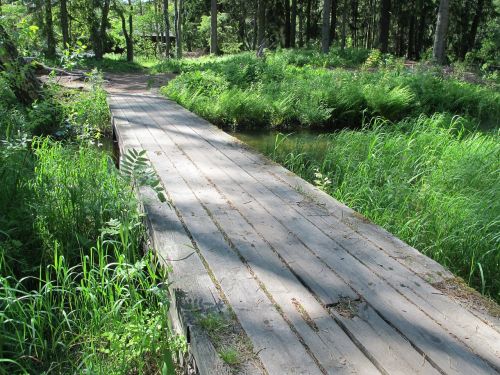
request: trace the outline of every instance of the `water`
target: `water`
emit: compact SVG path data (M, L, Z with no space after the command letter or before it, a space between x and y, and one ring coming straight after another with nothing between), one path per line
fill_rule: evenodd
M288 146L300 144L317 144L321 139L320 135L324 135L324 141L326 142L328 133L309 130L301 130L293 132L281 132L273 130L241 130L243 131L230 132L231 135L258 151L264 154L271 154L276 146Z

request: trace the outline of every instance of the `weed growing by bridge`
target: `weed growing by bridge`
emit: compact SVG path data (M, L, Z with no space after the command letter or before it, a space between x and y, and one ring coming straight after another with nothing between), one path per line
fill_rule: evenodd
M0 374L27 373L173 373L172 351L183 347L182 340L173 336L169 328L167 314L169 303L164 285L165 274L149 251L144 255L142 251L144 231L137 201L131 186L117 171L108 153L95 146L101 134L109 133L109 114L105 94L95 76L89 92L73 93L59 90L52 86L47 89L45 99L29 107L20 106L10 97L7 84L0 79L0 86L7 90L0 93L0 184L0 306ZM41 137L33 136L34 129Z

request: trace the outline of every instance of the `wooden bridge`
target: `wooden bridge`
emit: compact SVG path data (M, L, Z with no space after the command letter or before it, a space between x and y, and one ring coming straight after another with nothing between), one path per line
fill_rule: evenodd
M469 306L455 292L452 275L433 261L295 175L250 149L234 138L176 104L139 87L130 92L122 88L110 91L109 99L115 131L122 152L129 148L144 149L163 184L173 207L158 202L151 191L141 188L154 246L161 258L171 267L170 278L173 303L171 313L174 327L186 335L197 370L204 374L244 373L249 374L494 374L500 371L500 324L482 309ZM239 356L237 367L226 365L219 355L230 346ZM210 318L221 323L210 328Z

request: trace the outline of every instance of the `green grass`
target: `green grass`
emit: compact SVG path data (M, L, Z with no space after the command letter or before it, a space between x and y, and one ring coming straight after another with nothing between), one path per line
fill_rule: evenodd
M316 139L286 138L278 135L274 144L268 145L263 151L292 171L300 175L426 254L444 265L479 291L500 302L500 281L497 276L500 265L500 146L497 133L485 134L460 131L462 119L437 114L431 117L424 116L394 124L387 124L382 121L375 121L371 126L359 131L345 130L329 135L319 135Z
M435 112L446 112L467 117L473 128L479 125L488 128L497 126L500 115L500 93L493 88L484 87L446 78L432 72L412 72L397 64L373 71L365 70L328 69L316 66L314 56L304 57L311 59L312 64L297 64L296 60L290 58L293 52L284 51L269 54L265 59L258 59L250 53L214 58L188 59L164 62L155 70L181 72L179 76L170 82L162 91L165 95L220 126L239 128L311 128L338 129L346 126L357 127L371 118L381 117L396 121L409 116L417 116L422 113L431 115Z
M134 57L134 62L129 62L126 60L126 56L118 54L107 53L102 60L97 60L94 58L84 58L78 63L78 67L84 69L97 69L100 71L108 73L147 73L149 69L159 64L159 60L152 58L148 58L140 56Z
M143 251L145 231L135 195L128 179L116 170L109 154L96 145L103 134L109 134L109 110L98 77L90 76L91 91L81 93L62 90L53 85L47 87L43 98L29 107L20 106L12 96L7 84L0 78L0 86L6 88L0 94L0 168L0 288L0 374L91 373L155 373L174 374L172 354L185 347L183 339L172 334L167 316L169 301L165 286L166 276L149 250Z
M242 361L241 357L240 359L240 354L236 349L232 348L226 348L221 350L220 350L219 354L222 360L229 365L234 366L240 364Z

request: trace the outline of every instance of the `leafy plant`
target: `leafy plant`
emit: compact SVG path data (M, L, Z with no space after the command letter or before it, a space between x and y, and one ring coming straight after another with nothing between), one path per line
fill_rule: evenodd
M165 191L160 180L157 176L155 171L152 168L146 155L146 150L142 150L128 149L121 159L120 166L121 175L135 187L148 186L154 190L158 198L162 202L166 202Z

